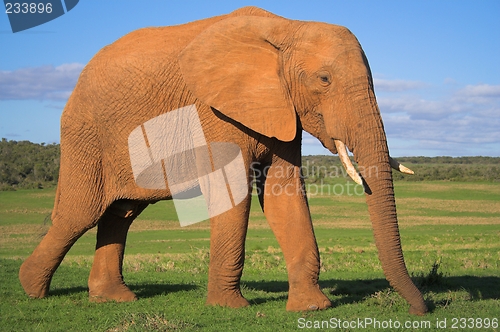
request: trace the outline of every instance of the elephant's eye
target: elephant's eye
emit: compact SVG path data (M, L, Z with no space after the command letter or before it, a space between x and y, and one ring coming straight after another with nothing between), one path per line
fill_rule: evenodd
M320 73L318 76L322 85L326 86L330 84L331 84L331 75L330 77L329 73Z

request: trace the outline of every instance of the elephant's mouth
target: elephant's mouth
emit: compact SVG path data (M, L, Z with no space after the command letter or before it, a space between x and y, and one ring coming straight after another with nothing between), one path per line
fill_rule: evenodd
M338 140L334 140L335 146L337 150L340 160L342 164L346 170L347 174L352 178L352 180L358 184L363 185L363 180L361 176L352 163L348 155L346 145L342 141ZM391 157L389 155L389 163L392 168L397 170L402 173L409 174L415 174L412 170L401 164Z

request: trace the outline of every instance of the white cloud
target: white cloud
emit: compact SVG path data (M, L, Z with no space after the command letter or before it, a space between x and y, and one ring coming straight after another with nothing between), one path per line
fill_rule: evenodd
M55 67L51 65L36 67L31 67L23 68L12 71L0 71L0 100L24 100L28 99L43 100L67 100L76 83L80 73L84 65L77 63L71 63L65 64Z
M464 88L456 92L454 96L458 102L466 103L483 104L488 104L496 100L500 100L500 85L495 85L481 84L479 85L468 85Z
M460 94L470 97L487 97L500 98L500 85L495 85L481 84L476 86L472 85L468 85L463 89L459 91L459 95Z
M378 98L378 104L381 110L386 113L399 113L403 112L409 115L413 119L418 119L422 118L431 120L432 119L439 119L448 116L450 109L440 101L427 100L419 97L411 96L402 96L397 98L383 97Z
M417 81L401 80L390 80L377 78L373 78L375 90L377 92L397 92L420 89L426 87L425 83Z
M389 140L394 139L400 142L404 140L411 140L418 143L412 145L416 150L435 150L435 154L450 155L500 155L500 86L482 84L482 85L469 85L437 100L432 100L412 95L400 95L394 98L387 94L378 100ZM398 154L415 155L411 150Z

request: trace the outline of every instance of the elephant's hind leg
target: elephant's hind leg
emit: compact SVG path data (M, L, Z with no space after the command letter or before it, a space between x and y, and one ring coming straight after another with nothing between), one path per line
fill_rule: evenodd
M126 240L128 230L132 222L137 216L148 205L144 203L141 204L128 201L117 201L110 206L99 221L98 225L96 250L93 264L88 283L89 289L89 297L91 301L98 302L114 301L121 302L133 301L137 299L136 295L128 288L123 279L122 270L123 259Z
M75 102L75 98L70 98L61 119L61 152L60 173L52 217L52 225L48 232L29 258L22 265L19 274L20 281L27 294L31 297L43 297L47 295L53 274L73 244L88 230L94 227L104 211L104 197L101 152L101 144L91 118L86 110L77 108L85 104L79 101Z

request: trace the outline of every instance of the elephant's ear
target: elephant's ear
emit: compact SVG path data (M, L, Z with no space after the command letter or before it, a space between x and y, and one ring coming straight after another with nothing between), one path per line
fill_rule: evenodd
M283 141L292 141L296 134L296 114L284 82L281 76L279 46L280 41L286 34L285 19L248 16L241 16L226 19L211 26L196 37L182 52L179 59L180 69L188 88L199 100L249 128L268 137L275 137Z

